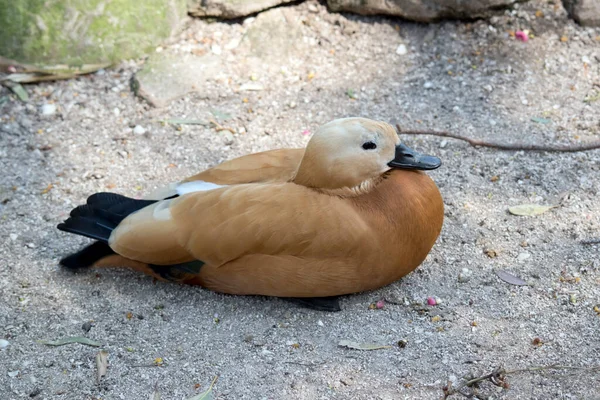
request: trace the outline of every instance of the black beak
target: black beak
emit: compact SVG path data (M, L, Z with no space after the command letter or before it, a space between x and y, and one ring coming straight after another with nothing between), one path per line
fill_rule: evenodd
M441 160L437 157L419 153L402 144L398 144L395 149L395 158L387 165L393 168L403 169L432 170L441 166Z

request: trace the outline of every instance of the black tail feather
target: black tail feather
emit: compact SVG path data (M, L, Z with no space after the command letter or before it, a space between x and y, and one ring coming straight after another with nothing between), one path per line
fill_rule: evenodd
M107 243L113 229L106 226L99 221L91 218L83 217L68 218L64 223L59 224L57 227L59 230L79 235L98 240L102 242Z
M113 193L100 192L88 197L87 201L87 205L95 209L100 209L111 213L120 216L121 218L118 222L130 214L158 201L155 200L140 200L129 198L125 196Z
M60 230L91 238L99 241L61 260L61 264L69 268L76 268L88 266L103 257L114 253L107 244L112 231L130 214L156 202L155 200L137 200L113 193L97 193L87 198L87 204L76 207L72 210L68 219L56 227Z
M103 242L96 242L85 247L79 251L68 256L60 260L60 264L66 268L74 270L91 266L93 264L100 259L116 253L105 243Z

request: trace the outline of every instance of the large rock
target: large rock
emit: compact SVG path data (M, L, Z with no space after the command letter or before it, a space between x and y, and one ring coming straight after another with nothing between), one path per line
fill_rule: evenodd
M40 64L68 64L72 65L114 62L125 59L138 57L171 35L184 19L186 15L187 0L20 0L18 1L2 1L0 8L0 55L23 63Z
M258 0L254 1L246 0L193 0L188 9L190 14L194 16L207 17L217 17L227 19L238 18L259 12L278 5L288 3L295 0Z
M522 0L421 0L327 0L329 8L333 11L343 11L352 12L364 15L369 15L382 14L402 17L411 20L422 22L430 22L446 18L456 18L460 19L483 18L488 17L496 13L498 9L508 7Z
M202 91L206 89L206 82L216 77L224 69L220 57L210 54L199 56L188 54L181 54L165 51L160 53L155 53L150 56L142 69L135 75L134 86L135 93L145 99L151 104L157 107L167 106L171 102L192 92Z
M563 0L563 5L571 17L580 24L584 26L600 26L600 0Z
M304 47L300 25L296 14L291 10L276 8L259 14L248 30L241 45L241 49L252 57L260 58L262 61L283 62L291 55L296 53Z

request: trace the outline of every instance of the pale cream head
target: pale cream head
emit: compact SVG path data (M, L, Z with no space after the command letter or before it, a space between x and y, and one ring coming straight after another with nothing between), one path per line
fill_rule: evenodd
M354 188L379 177L391 168L387 164L394 159L396 146L400 141L395 129L389 124L362 118L346 118L335 120L324 125L317 130L307 145L304 155L293 182L312 188L327 189Z

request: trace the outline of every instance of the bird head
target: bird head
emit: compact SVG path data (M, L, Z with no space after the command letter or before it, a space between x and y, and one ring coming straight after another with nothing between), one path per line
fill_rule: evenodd
M379 178L391 169L431 170L439 167L441 163L439 158L421 154L402 144L394 128L386 123L363 118L345 118L332 121L320 127L315 133L307 145L305 152L293 181L298 184L314 188L329 190L360 187Z

